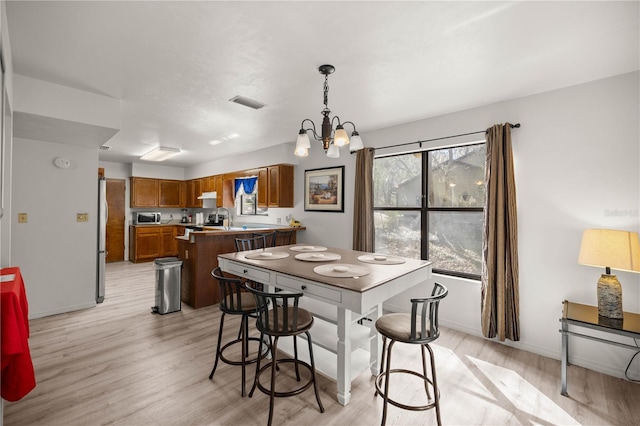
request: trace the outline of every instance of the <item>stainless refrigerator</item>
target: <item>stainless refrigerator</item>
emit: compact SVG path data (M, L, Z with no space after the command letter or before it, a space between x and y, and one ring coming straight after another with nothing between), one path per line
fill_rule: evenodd
M100 176L99 180L98 193L98 230L97 265L96 301L96 302L101 304L104 300L105 294L105 269L107 252L106 251L106 228L108 213L108 208L106 196L106 178Z

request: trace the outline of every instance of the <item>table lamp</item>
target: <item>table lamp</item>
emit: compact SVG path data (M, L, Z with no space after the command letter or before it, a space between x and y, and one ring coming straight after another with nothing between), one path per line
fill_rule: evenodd
M634 272L640 272L640 245L638 234L634 232L604 229L586 229L583 233L578 262L580 264L599 267L606 267L597 284L598 315L619 320L623 318L622 293L622 287L616 276L611 274L611 269Z

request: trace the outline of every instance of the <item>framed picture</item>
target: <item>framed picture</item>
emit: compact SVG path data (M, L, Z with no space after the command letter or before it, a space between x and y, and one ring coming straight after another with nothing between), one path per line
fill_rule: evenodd
M337 167L307 170L305 172L304 207L305 211L344 212L344 166Z

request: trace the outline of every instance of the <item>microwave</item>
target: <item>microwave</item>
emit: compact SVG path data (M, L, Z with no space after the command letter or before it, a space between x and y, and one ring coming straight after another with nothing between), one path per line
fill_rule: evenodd
M134 220L135 224L161 224L161 213L157 212L135 212L134 215Z

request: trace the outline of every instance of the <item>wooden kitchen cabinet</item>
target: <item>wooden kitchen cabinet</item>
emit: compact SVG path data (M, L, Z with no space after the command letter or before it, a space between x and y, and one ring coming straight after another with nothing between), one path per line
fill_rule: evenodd
M129 253L130 262L131 261L135 263L147 261L151 261L157 258L161 257L161 249L162 245L160 227L142 227L130 226Z
M187 193L186 202L186 207L191 208L202 208L202 201L197 198L202 195L202 191L203 183L204 179L191 179L186 182Z
M268 207L294 207L294 167L291 165L280 164L282 165L270 166L268 168Z
M179 208L183 207L185 198L183 194L183 187L187 188L183 181L175 180L158 180L158 207L173 208Z
M264 167L257 170L258 181L257 183L258 187L257 194L257 201L259 207L267 207L269 202L268 197L268 168Z
M177 235L177 226L166 226L161 228L161 257L178 256L178 244L176 239Z
M176 180L135 177L131 177L130 184L130 207L135 208L154 208L158 207L169 208L182 208L185 204L185 193L186 185L184 181Z
M130 184L130 207L137 208L158 207L158 202L159 184L158 179L149 178L131 177Z
M210 176L207 178L208 182L208 188L207 192L216 192L217 196L216 201L216 207L223 207L223 175L216 175L214 176Z
M151 225L147 226L130 226L129 246L129 260L135 263L151 261L161 257L177 256L178 252L178 246L176 238L177 232L177 226L158 226Z

